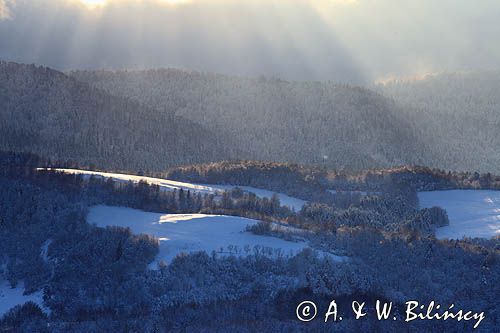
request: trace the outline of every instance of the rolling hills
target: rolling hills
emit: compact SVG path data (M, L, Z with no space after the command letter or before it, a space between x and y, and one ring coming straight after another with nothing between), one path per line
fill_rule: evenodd
M498 129L500 125L498 110L500 103L495 92L500 85L500 76L497 72L437 75L419 81L395 82L369 89L328 82L290 82L277 79L235 77L170 69L139 71L78 71L65 74L48 68L12 63L0 62L0 129L3 134L0 143L0 149L34 153L51 159L116 170L137 171L142 170L163 171L173 166L228 160L261 160L321 166L341 170L358 170L406 165L421 165L450 170L499 173L500 162Z
M448 169L500 173L500 156L498 148L500 144L500 136L498 132L500 125L500 71L483 71L478 72L444 73L427 76L420 80L392 81L382 85L378 85L375 89L389 98L394 99L405 113L405 117L413 124L418 124L417 131L419 137L432 144L432 148L435 153L436 158L426 165Z
M229 139L228 144L234 144L237 149L244 152L239 158L321 165L340 169L347 168L362 169L370 167L383 167L410 163L421 164L430 159L428 147L415 134L415 130L394 102L368 89L327 82L290 82L277 79L233 77L215 74L191 72L172 69L160 69L145 71L82 71L69 73L75 78L118 96L126 96L158 110L175 110L175 114L207 127L211 131Z
M198 124L168 112L161 112L124 97L117 97L78 81L60 72L48 68L4 62L0 63L0 150L36 153L52 160L73 161L89 165L118 169L142 169L163 170L169 166L230 157L229 149L221 143L216 135Z

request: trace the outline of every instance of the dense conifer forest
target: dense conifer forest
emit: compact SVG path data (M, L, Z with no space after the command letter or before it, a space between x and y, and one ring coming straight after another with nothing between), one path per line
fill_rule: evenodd
M3 135L0 142L1 149L36 153L54 159L70 161L89 167L96 166L101 168L160 171L172 166L235 159L253 159L313 165L349 172L375 168L397 167L403 165L422 165L448 170L499 173L496 134L498 126L495 91L499 81L497 72L443 75L413 82L395 82L374 87L375 91L341 84L313 82L291 82L275 79L253 79L175 70L125 71L87 71L73 72L69 75L47 68L3 62L0 66L0 117Z
M230 157L230 148L224 148L215 134L192 122L168 112L159 111L142 105L128 98L115 97L49 68L5 62L0 63L0 149L35 153L51 159L73 161L86 166L97 166L111 168L160 170L168 166L200 162Z
M499 71L445 74L412 82L396 81L369 89L330 82L290 82L277 79L236 77L171 69L159 69L144 71L80 71L70 73L74 77L118 96L126 96L159 110L170 110L208 128L238 147L245 153L244 158L320 165L346 170L401 166L405 164L422 165L450 170L500 173L498 149L498 93L500 78Z

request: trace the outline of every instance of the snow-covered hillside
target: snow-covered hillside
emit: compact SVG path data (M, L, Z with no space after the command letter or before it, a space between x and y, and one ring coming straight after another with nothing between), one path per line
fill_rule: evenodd
M436 232L436 237L440 239L460 239L465 236L470 237L475 237L488 238L500 235L500 191L476 190L451 190L449 191L440 191L420 192L419 197L421 208L427 208L437 206L444 208L448 214L450 222L449 226L438 228Z
M232 253L240 255L253 254L255 247L268 252L272 249L271 256L284 255L294 255L309 245L305 241L293 242L274 237L256 235L245 230L247 226L257 223L258 221L240 217L196 214L167 214L151 213L129 208L99 205L91 208L87 221L100 227L111 226L129 227L133 233L138 234L142 233L154 236L159 239L160 247L160 252L157 258L157 262L161 260L168 262L181 252L205 251L210 254L214 251L224 254ZM152 267L156 267L156 263L152 263ZM341 260L338 256L331 257Z
M15 288L11 288L8 282L4 280L0 280L0 318L12 308L17 305L21 305L29 301L42 305L43 301L43 296L42 292L37 292L30 295L23 295L24 291L24 287L22 283L18 284Z
M50 170L72 174L79 174L89 176L94 176L107 178L111 178L116 181L120 181L129 182L127 181L138 182L142 181L156 185L165 190L171 190L178 189L189 190L193 192L220 194L225 191L237 187L245 191L255 193L258 197L265 198L271 198L275 192L247 186L223 185L215 185L195 184L157 178L125 174L111 173L73 169L50 169ZM280 200L281 204L297 211L301 209L305 203L305 201L285 195L281 193L276 193Z

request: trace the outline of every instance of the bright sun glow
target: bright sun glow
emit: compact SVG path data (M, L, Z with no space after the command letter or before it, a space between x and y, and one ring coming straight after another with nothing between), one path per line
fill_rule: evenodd
M106 1L107 0L80 0L83 4L90 7L94 7L103 5Z

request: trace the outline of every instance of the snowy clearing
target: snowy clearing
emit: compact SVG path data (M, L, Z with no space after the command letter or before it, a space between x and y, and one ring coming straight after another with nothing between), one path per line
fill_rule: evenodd
M151 213L124 207L115 207L99 205L91 208L87 219L88 223L101 227L112 226L129 227L133 233L138 234L142 233L154 236L159 240L160 250L159 255L150 267L155 268L160 260L170 262L178 253L187 252L205 251L210 254L214 251L224 254L230 253L240 255L253 254L254 247L274 249L272 255L294 255L309 245L305 242L298 242L286 241L280 238L258 235L245 231L247 226L257 223L258 221L240 217L229 216L194 214L169 214ZM343 261L341 257L327 254L336 260Z
M500 191L480 190L450 190L448 191L440 191L420 192L419 197L421 208L429 208L433 206L438 206L446 210L450 221L450 225L436 230L436 237L440 239L462 239L464 236L469 237L489 238L500 235Z
M245 191L254 193L261 198L271 198L273 194L277 194L282 205L286 206L298 212L306 202L300 199L294 198L284 194L262 189L247 186L225 185L217 185L195 184L157 178L125 174L112 173L71 169L46 169L49 170L71 174L78 174L90 176L98 176L106 178L110 178L116 181L129 182L127 181L138 182L143 181L149 184L157 185L164 190L176 190L183 189L183 190L205 194L205 193L218 195L225 191L230 190L237 187Z
M35 302L40 305L43 310L43 294L41 291L34 293L30 295L23 295L24 289L23 283L19 283L16 288L12 289L8 281L4 280L0 280L0 318L12 308L17 305L21 305L29 301Z

